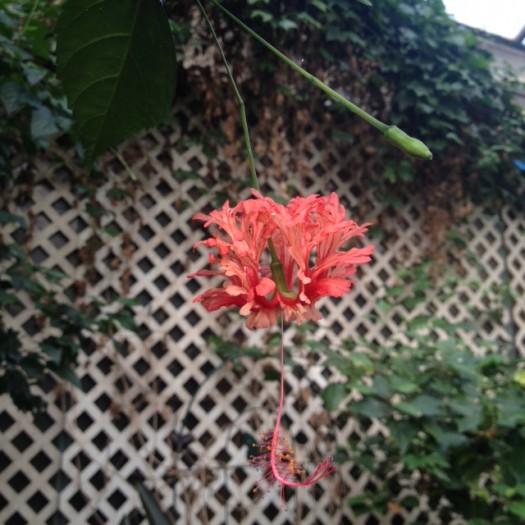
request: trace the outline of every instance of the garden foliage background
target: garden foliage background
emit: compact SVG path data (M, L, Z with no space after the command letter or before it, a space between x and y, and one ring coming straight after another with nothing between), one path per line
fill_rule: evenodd
M182 523L440 523L434 503L422 496L410 511L391 504L386 513L356 515L346 501L381 482L355 463L345 461L334 476L309 490L288 495L287 510L281 507L277 494L253 494L258 475L249 465L250 446L257 433L272 426L277 400L275 334L246 332L236 314L210 315L191 301L205 284L185 277L207 263L206 255L191 248L204 234L191 215L247 194L247 172L236 105L204 26L189 2L167 3L180 58L177 99L168 121L102 157L91 175L82 167L62 95L53 77L53 42L48 37L59 7L39 8L28 31L20 32L29 9L1 19L4 42L16 43L2 52L2 209L2 364L9 373L2 376L2 387L26 408L37 408L38 400L20 386L24 375L42 386L47 407L35 416L18 411L6 395L2 397L1 501L0 520L5 523L116 523L130 514L131 524L144 521L133 483L143 480ZM246 100L263 191L279 196L336 191L356 220L374 222L375 262L362 271L351 295L323 304L324 319L310 337L336 348L346 339L385 346L408 320L427 315L457 323L475 319L475 330L460 332L466 344L479 353L479 338L490 339L514 355L525 355L525 308L523 304L525 243L519 172L513 165L522 149L522 116L512 105L505 89L489 75L486 55L472 49L473 34L455 29L445 17L440 2L385 1L381 8L334 0L301 5L249 1L249 8L230 3L244 19L323 79L386 120L427 141L436 158L428 165L410 161L390 149L379 137L278 64L216 13L217 26ZM308 464L340 447L384 430L377 421L365 429L353 418L325 410L320 392L343 377L318 347L301 345L305 333L288 330L284 339L296 362L287 372L286 426ZM398 272L432 260L428 281L419 300L388 306L389 300L403 294L404 279ZM452 294L441 297L443 268L455 275ZM50 379L49 371L78 383L80 388ZM242 359L221 341L234 341L233 349L248 347ZM78 360L73 376L69 365Z

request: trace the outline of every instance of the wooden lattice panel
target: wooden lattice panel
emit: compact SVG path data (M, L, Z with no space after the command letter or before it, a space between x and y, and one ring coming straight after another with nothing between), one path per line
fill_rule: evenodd
M42 162L29 209L36 220L31 246L36 262L63 270L74 281L90 276L89 296L102 297L124 290L141 304L134 308L139 334L123 334L120 352L104 340L82 352L78 373L83 383L82 391L69 388L48 392L49 410L35 420L21 414L3 397L0 417L2 472L0 522L12 525L27 523L119 523L123 517L133 512L133 523L144 523L133 481L143 480L173 512L179 523L314 524L410 524L423 512L429 523L439 523L423 499L420 507L403 516L355 517L347 506L347 497L358 495L372 480L353 465L342 465L335 475L310 489L290 493L284 509L275 490L263 495L252 492L260 474L249 465L246 438L272 427L277 403L277 384L263 380L266 367L276 368L276 360L254 362L246 357L240 370L225 365L206 343L210 335L261 343L264 333L248 333L238 317L221 312L211 315L191 300L208 282L187 279L185 275L207 265L206 253L191 248L204 234L200 224L190 221L194 213L217 205L218 195L235 191L218 177L221 154L211 161L198 144L184 139L202 134L201 126L189 103L177 115L187 134L167 128L149 133L122 151L140 182L134 185L131 198L115 203L108 194L116 177L111 172L123 169L116 161L108 164L108 180L96 191L96 199L107 211L96 231L83 203L79 206L68 181L74 169ZM423 204L410 197L392 218L385 236L377 243L374 263L362 270L351 294L340 300L323 302L318 335L336 343L343 338L358 337L384 344L397 332L400 318L421 314L423 306L407 311L401 308L380 316L375 307L386 286L396 283L396 269L416 262L425 248L425 237L418 222ZM492 286L507 280L518 296L523 295L525 242L523 219L506 209L501 218L475 213L463 227L471 251L475 254L479 267L461 263L466 279L462 293L449 301L433 303L431 312L457 322L466 318L466 307L480 303ZM303 375L287 369L285 423L307 467L363 433L351 419L341 424L323 411L318 392L339 375L319 361L306 367ZM366 170L378 169L371 162L363 168L359 153L325 146L320 150L311 136L310 176L265 181L265 190L280 192L284 182L303 194L336 191L358 221L376 220L385 209L364 186ZM518 299L505 310L502 325L481 325L486 336L508 340L525 356L524 306ZM25 310L5 319L10 326L23 327L30 337L31 303ZM97 247L89 269L82 249L91 242ZM200 179L185 177L182 172L199 173ZM286 334L286 344L292 347L292 331ZM106 227L118 233L113 237L103 233ZM244 176L245 165L232 175ZM377 425L367 432L382 431ZM468 284L478 278L479 285Z
M511 209L506 208L502 210L503 226L502 230L505 241L504 251L506 271L506 280L514 294L514 297L509 305L512 317L512 321L510 324L510 329L514 339L516 351L522 356L525 356L525 249L524 241L525 237L525 221L522 215Z

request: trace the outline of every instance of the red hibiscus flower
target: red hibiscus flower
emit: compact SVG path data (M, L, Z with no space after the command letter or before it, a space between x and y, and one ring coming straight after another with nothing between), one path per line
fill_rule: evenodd
M358 265L369 262L373 249L372 245L361 248L347 246L353 237L363 237L369 223L360 226L353 221L345 219L345 211L334 192L328 197L315 196L292 198L285 207L253 190L254 198L242 201L232 208L227 201L220 210L214 210L208 215L197 213L193 219L203 221L206 228L212 225L216 227L211 238L198 242L195 246L203 245L215 251L209 254L210 265L219 265L217 270L199 270L188 277L221 276L226 280L221 287L208 290L195 298L194 302L201 302L208 311L214 311L222 307L239 307L241 315L248 316L247 324L248 328L265 328L276 324L281 313L286 321L318 320L322 317L314 304L324 296L339 297L349 291L354 281L347 279L354 274Z

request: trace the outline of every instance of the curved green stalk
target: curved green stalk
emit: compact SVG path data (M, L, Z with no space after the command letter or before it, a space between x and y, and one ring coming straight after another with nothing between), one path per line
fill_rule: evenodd
M209 0L212 4L216 6L242 29L268 49L281 60L305 78L332 98L350 110L383 133L390 142L410 155L419 158L428 160L432 158L432 154L426 145L421 141L410 136L395 126L390 126L380 121L362 109L328 86L316 77L298 65L263 38L256 33L216 0Z
M218 49L223 63L225 67L228 78L234 92L238 104L241 121L250 171L250 176L251 186L259 192L260 188L256 172L253 152L251 144L247 121L244 101L243 101L232 74L228 63L216 34L209 18L200 0L196 0L200 10L209 28L216 45Z

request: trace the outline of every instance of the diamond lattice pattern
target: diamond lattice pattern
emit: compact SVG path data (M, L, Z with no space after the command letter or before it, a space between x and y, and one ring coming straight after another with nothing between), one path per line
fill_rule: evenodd
M204 235L200 225L190 221L193 214L217 205L223 196L238 191L220 176L224 152L211 160L198 142L182 139L203 133L202 125L188 104L178 110L179 121L188 123L184 132L168 128L153 131L123 149L123 155L140 182L132 184L131 198L113 199L114 179L124 180L120 163L109 161L107 182L98 189L95 199L106 209L96 230L84 204L78 204L69 182L75 168L66 164L73 151L62 152L66 162L58 165L42 160L29 207L15 213L31 213L35 225L30 247L35 262L63 270L73 283L88 279L87 296L107 297L124 291L141 304L134 308L139 334L123 334L120 349L102 340L82 352L78 373L82 380L82 391L65 386L48 392L49 410L35 419L17 412L4 397L1 414L1 522L10 525L45 523L119 523L124 516L132 515L131 523L145 523L133 482L142 480L151 488L179 523L316 524L410 524L420 516L437 523L424 501L409 514L355 517L345 503L350 495L358 495L372 480L355 466L343 465L336 474L310 489L288 494L285 509L276 491L254 492L259 474L249 466L249 438L272 426L277 400L277 385L262 378L277 362L242 360L243 366L228 366L214 354L208 340L213 335L248 343L262 341L266 334L247 333L237 317L222 312L212 316L191 301L204 284L185 275L207 265L207 255L191 246ZM409 311L398 308L386 314L377 311L377 302L387 285L396 284L396 269L419 261L427 243L418 220L423 204L408 196L401 209L392 214L377 245L375 263L362 271L352 293L343 299L323 303L324 318L316 335L334 341L355 336L383 344L396 332L400 318L420 315L422 305ZM478 286L465 284L459 299L432 303L433 313L458 322L465 318L469 305L481 304L491 287L507 281L519 297L524 295L525 226L522 216L506 208L499 216L474 212L462 230L479 265L461 265L466 282L478 280ZM350 419L342 423L323 411L318 392L338 375L320 362L309 362L304 375L287 370L286 426L307 466L364 432ZM321 151L312 135L308 177L264 181L266 191L281 192L284 183L301 194L336 191L358 221L376 221L386 209L362 184L364 173L375 168L370 160L365 166L358 153L324 145ZM504 311L502 324L485 323L485 335L507 339L525 356L525 306L517 300ZM32 337L32 311L29 299L25 309L5 317L10 326L21 327ZM233 178L245 177L245 164L232 171ZM293 345L293 333L286 333L286 344ZM92 257L86 256L86 246L95 247ZM19 234L15 228L6 232L14 238ZM378 424L366 432L382 432Z

